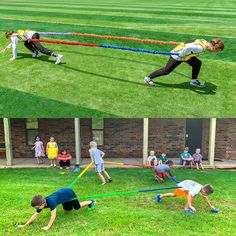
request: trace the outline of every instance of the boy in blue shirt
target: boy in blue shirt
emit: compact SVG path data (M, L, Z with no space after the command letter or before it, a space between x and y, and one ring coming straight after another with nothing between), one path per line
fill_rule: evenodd
M182 168L185 168L186 163L189 163L190 164L190 168L192 168L193 160L192 156L191 155L188 151L189 151L189 148L187 147L185 147L184 152L180 154L180 159L181 157L180 161L180 165L182 165Z
M91 161L93 161L95 165L95 170L98 175L100 179L102 184L100 185L105 185L106 183L106 182L102 174L103 172L107 178L109 182L112 182L112 179L106 171L104 166L104 162L103 158L105 155L106 154L97 148L97 143L93 141L91 141L89 145L90 145L90 150L89 150Z
M164 178L165 176L170 179L172 177L174 177L171 172L171 170L173 166L173 161L169 160L165 163L167 164L160 164L156 166L154 166L154 171L156 174L155 180L161 183L164 182Z
M39 214L42 210L46 208L50 208L51 214L51 216L48 225L42 228L42 229L46 231L50 229L53 224L56 217L56 207L61 204L62 204L64 210L66 211L70 211L73 209L77 210L82 207L88 206L88 207L93 209L95 206L96 201L94 200L79 202L75 193L71 188L63 188L59 190L44 198L43 196L39 195L35 195L32 200L31 202L31 206L35 208L36 211L28 221L23 225L18 225L18 228L22 228L31 224L36 220Z

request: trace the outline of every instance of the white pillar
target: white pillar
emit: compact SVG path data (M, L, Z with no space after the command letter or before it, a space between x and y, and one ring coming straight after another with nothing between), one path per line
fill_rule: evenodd
M5 143L6 151L6 155L7 165L9 165L9 166L13 165L13 158L12 147L11 132L11 128L10 119L8 118L3 118L4 132Z
M216 118L211 118L210 121L209 138L209 146L208 163L210 166L214 166L214 159L215 149L215 145L216 129Z
M80 124L80 120L79 118L75 118L74 120L75 130L75 146L76 160L76 164L80 164L81 160L81 139Z
M149 122L148 118L144 118L143 121L143 164L146 165L147 158L148 154L148 130Z

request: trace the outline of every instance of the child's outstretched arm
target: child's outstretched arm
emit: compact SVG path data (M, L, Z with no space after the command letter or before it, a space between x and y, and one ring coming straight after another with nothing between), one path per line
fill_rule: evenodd
M56 217L56 207L55 209L51 211L51 215L48 225L42 228L42 229L46 231L50 229L54 222Z
M214 206L212 206L207 196L203 196L203 198L205 202L209 207L209 208L214 209L215 209Z
M93 151L89 150L89 154L92 162L94 161L93 158L92 152Z
M18 225L18 228L22 228L33 223L37 218L39 214L40 213L35 212L27 222L23 225Z
M105 156L105 153L103 152L101 152L102 158Z

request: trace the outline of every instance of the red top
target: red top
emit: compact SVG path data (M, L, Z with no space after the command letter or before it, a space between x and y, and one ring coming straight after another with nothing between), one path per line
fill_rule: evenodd
M73 157L69 154L58 154L58 159L61 160L71 159Z

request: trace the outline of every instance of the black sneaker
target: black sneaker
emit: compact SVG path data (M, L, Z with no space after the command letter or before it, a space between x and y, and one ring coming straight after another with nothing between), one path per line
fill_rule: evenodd
M109 178L109 182L112 182L112 178Z
M192 80L190 81L190 85L203 88L204 86L205 88L205 84L204 83L200 83L200 81L196 79L197 80Z

